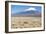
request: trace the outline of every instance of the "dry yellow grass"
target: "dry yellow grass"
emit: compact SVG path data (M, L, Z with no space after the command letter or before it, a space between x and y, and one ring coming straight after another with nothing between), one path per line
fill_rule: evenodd
M11 28L32 28L41 27L41 17L12 17L11 22L12 22L11 25L12 23Z

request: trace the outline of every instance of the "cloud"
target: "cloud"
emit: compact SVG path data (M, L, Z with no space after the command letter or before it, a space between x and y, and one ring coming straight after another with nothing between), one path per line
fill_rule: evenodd
M25 9L25 11L36 10L36 8L27 8L29 9Z

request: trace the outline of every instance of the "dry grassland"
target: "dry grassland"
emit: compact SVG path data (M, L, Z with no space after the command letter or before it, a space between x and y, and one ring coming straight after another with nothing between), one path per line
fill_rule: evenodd
M41 27L41 17L12 17L11 20L12 23L10 24L12 24L11 27L12 28L32 28Z

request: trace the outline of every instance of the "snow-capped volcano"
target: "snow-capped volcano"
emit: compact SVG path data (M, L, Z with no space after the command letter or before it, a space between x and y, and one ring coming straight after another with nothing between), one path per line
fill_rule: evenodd
M41 16L41 12L36 10L35 8L29 8L25 10L24 11L12 14L12 16Z

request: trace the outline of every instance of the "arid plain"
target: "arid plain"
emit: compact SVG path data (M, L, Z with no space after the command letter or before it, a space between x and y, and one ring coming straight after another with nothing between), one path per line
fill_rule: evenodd
M41 17L11 17L11 28L34 28L41 27Z

